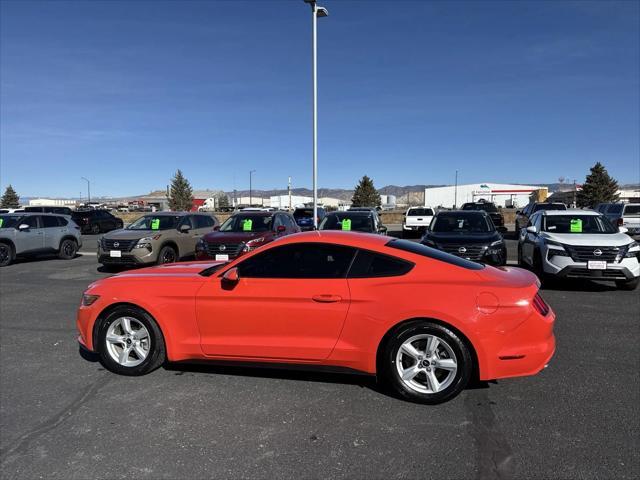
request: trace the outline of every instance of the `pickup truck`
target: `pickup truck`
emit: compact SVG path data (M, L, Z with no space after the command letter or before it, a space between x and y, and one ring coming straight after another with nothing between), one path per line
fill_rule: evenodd
M596 210L604 215L610 220L612 224L618 227L625 227L628 231L628 235L635 237L640 236L640 203L602 203L597 206Z
M427 230L434 216L434 210L430 207L409 207L405 213L402 228L402 237L407 237L414 233L421 235Z

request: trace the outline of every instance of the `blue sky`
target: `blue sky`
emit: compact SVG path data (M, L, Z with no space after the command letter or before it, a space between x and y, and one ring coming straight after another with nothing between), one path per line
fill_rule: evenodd
M302 0L262 1L82 2L2 2L0 8L0 188L11 183L22 196L78 196L86 187L80 176L92 179L92 195L133 195L164 187L177 168L181 168L196 188L248 189L248 171L255 168L254 188L284 188L290 174L295 187L311 187L310 12ZM555 182L560 175L579 182L598 160L622 183L640 182L640 55L639 2L461 2L325 0L330 16L319 20L319 186L351 188L364 173L378 184L451 184L457 168L461 184L482 181L526 183Z

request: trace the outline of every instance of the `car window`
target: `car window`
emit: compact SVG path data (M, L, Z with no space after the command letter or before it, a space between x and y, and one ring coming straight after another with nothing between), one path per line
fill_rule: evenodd
M345 246L319 243L299 243L272 248L241 262L238 266L240 277L255 278L316 278L320 279L337 278L344 278L355 253L355 248Z
M639 215L640 213L640 204L636 204L634 205L626 204L624 210L624 215Z
M283 226L282 216L278 214L276 214L275 216L274 214L273 228L274 230L278 228L279 226Z
M407 215L408 216L433 216L434 214L433 210L430 208L425 208L419 207L421 208L412 208L408 210Z
M297 228L296 227L296 224L292 217L289 215L284 215L285 222L288 228L293 229Z
M340 213L334 213L326 216L322 221L319 227L320 230L343 230L358 231L368 233L375 231L374 219L372 215L354 215L347 212ZM343 222L347 219L347 223Z
M56 217L57 221L60 227L61 226L66 226L68 225L68 221L66 218L62 217Z
M40 228L41 223L39 220L40 216L33 215L23 217L21 224L26 224L28 225L30 229L35 229Z
M214 223L214 221L212 217L205 215L197 215L193 218L195 218L196 229L208 228L213 227Z
M495 228L489 217L485 214L474 211L466 211L464 212L440 212L436 217L431 229L434 233L450 233L461 234L484 233L493 232Z
M546 216L543 226L543 231L551 233L564 234L597 234L601 233L606 234L610 234L617 233L618 230L602 215L587 215L577 214L575 215L560 215Z
M550 210L567 210L566 205L557 203L539 203L541 204L536 204L534 208L534 211Z
M43 228L47 228L58 227L59 225L57 219L57 217L53 216L44 216L42 217L43 223Z
M541 230L542 220L542 215L537 214L532 217L533 219L533 224L536 228L538 232Z
M237 232L265 232L271 230L272 216L262 215L257 215L249 213L239 213L228 218L221 226L220 231Z
M24 217L21 215L14 215L10 214L6 215L2 214L4 215L0 215L0 228L17 228L20 224L25 223L20 221Z
M414 267L413 263L394 257L365 250L358 250L356 256L348 273L348 278L362 278L379 277L398 276L406 274Z
M474 262L421 244L407 240L393 239L386 244L387 247L398 249L446 263L471 270L481 270L485 267L483 264Z
M176 215L147 215L139 218L126 228L129 230L166 230L175 229L181 221L183 217Z
M178 228L183 225L188 225L192 229L196 228L195 227L195 223L194 216L190 215L185 215L187 216L184 216L180 223L179 222Z

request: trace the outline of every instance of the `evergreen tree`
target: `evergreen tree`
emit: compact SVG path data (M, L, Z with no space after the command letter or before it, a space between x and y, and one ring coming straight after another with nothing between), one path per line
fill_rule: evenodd
M595 207L598 203L613 202L617 201L619 197L618 192L619 189L617 181L610 176L604 166L599 161L591 168L591 172L586 178L586 180L582 187L582 191L578 195L577 202L579 207L587 207L591 208Z
M15 190L13 189L12 185L8 185L3 196L1 198L0 203L0 207L5 208L16 208L20 207L19 197Z
M223 208L227 208L230 206L229 199L225 193L221 193L217 196L216 201L216 205L218 209Z
M169 205L172 211L190 211L193 205L193 190L188 180L187 180L179 169L172 179L169 198Z
M366 175L364 175L356 187L352 199L352 207L379 207L381 204L381 198L374 186L373 181Z

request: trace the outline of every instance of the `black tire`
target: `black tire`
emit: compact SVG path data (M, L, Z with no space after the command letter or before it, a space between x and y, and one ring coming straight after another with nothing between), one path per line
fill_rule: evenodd
M98 353L100 361L104 367L113 372L118 374L130 376L139 376L147 374L161 366L166 361L166 349L164 339L161 331L154 319L147 313L143 310L132 306L123 306L115 309L105 318L101 320L97 328L94 349ZM150 341L149 353L144 361L138 365L129 367L120 364L112 358L108 351L107 346L106 335L110 325L122 317L127 317L132 318L144 325L149 333Z
M631 291L636 289L638 286L640 282L640 277L637 277L631 280L617 280L616 283L617 288L623 290L627 290Z
M473 358L468 346L456 333L441 325L424 320L418 320L406 324L394 331L386 343L379 366L381 371L381 379L387 383L400 397L414 402L426 404L438 404L449 400L458 395L467 385L472 375L473 369ZM434 393L420 392L410 387L402 380L398 371L397 360L398 351L404 342L413 336L430 335L438 338L449 346L455 355L457 369L448 386ZM421 374L425 380L427 372L422 372L416 376L417 382L421 383ZM433 374L437 371L434 367Z
M166 245L168 246L163 246L158 255L156 264L160 265L168 263L173 263L179 260L176 252L173 247Z
M96 223L92 225L91 226L90 230L92 234L98 234L101 232L100 225L97 223Z
M8 266L14 261L15 257L15 252L11 244L3 242L0 242L0 267Z
M78 249L78 245L76 241L71 239L65 239L61 242L58 254L59 258L65 260L69 260L75 258Z

